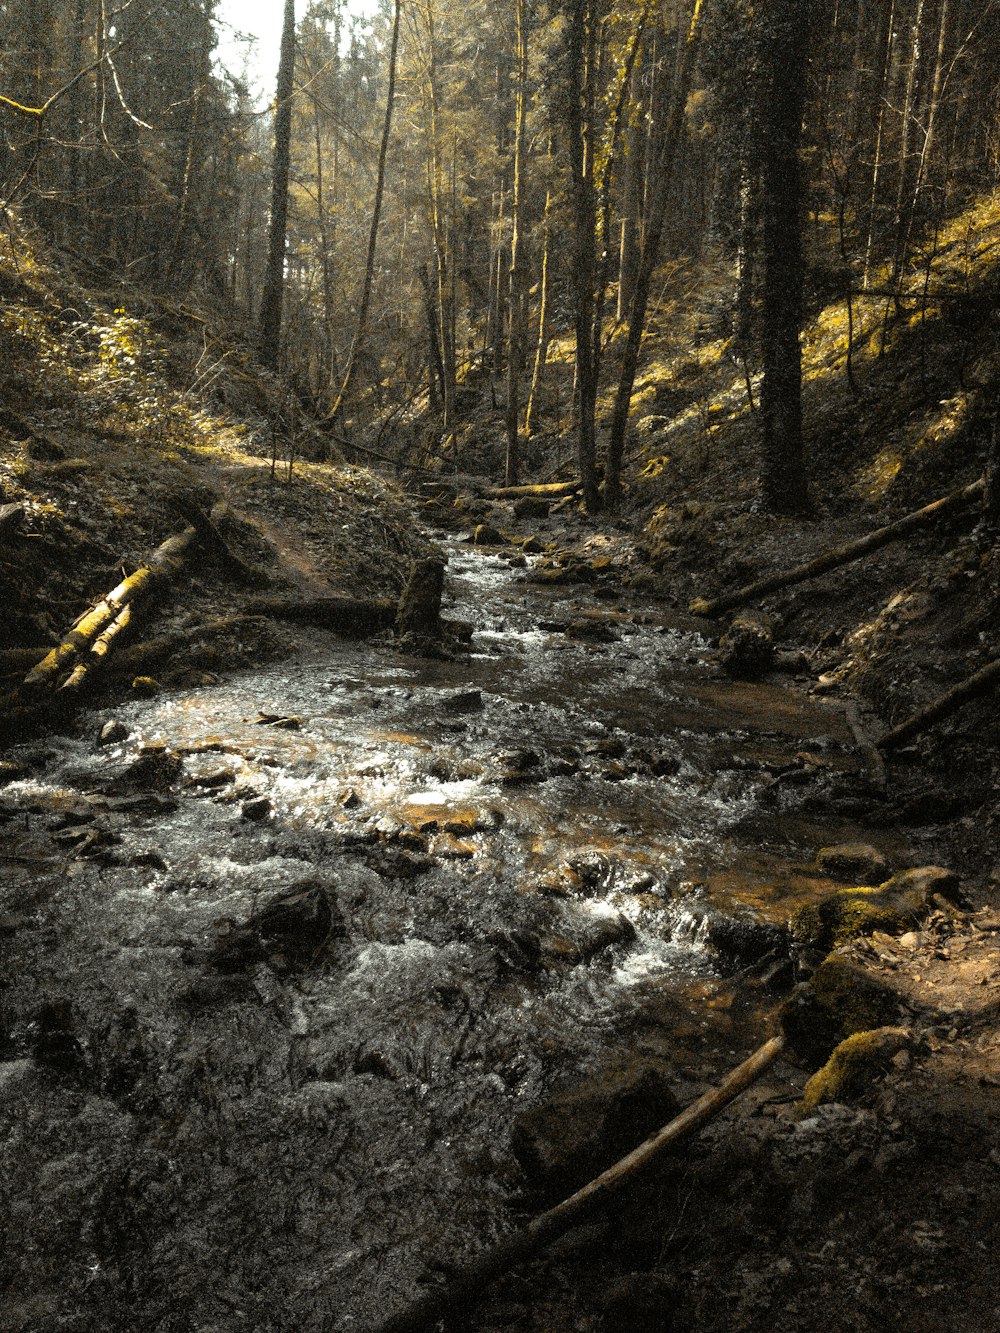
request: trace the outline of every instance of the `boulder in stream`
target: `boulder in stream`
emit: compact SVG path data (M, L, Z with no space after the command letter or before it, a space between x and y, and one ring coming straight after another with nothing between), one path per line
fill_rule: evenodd
M513 1151L531 1186L545 1199L562 1198L595 1177L672 1118L680 1109L671 1089L667 1067L653 1060L622 1057L568 1086L517 1119L513 1133Z
M232 925L218 937L211 953L211 962L221 972L234 972L264 961L283 970L297 969L316 961L330 943L343 934L344 926L342 915L331 887L323 881L308 879L280 892L242 923Z

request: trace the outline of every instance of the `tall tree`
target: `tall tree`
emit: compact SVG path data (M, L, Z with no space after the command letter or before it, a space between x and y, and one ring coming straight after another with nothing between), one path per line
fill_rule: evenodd
M774 513L802 513L810 506L803 452L800 339L803 297L802 174L800 147L810 31L809 15L801 0L775 0L756 22L765 118L760 130L762 206L762 300L761 337L764 368L760 409L761 448L760 483L763 502Z
M267 368L276 369L280 359L280 345L284 289L290 155L295 53L295 0L285 0L275 106L270 225L268 251L259 318L261 360Z
M356 327L343 379L329 418L330 425L335 423L343 410L365 341L374 277L378 235L384 188L386 163L394 104L401 9L401 0L395 0L389 59L388 86L376 176L376 187L368 243L366 264Z

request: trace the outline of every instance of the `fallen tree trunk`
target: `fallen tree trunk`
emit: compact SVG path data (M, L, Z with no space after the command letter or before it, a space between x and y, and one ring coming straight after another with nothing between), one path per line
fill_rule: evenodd
M207 668L231 665L231 655L212 645L210 641L244 628L263 628L267 622L263 616L231 615L202 622L190 627L165 632L137 642L121 650L108 665L109 672L116 677L131 677L148 674L158 663L175 659L178 654L204 641L204 649L185 653L182 665L186 668Z
M555 499L576 494L582 489L581 483L577 481L531 484L500 487L487 492L489 498L502 499L514 499L532 497L540 497Z
M838 547L811 561L766 577L714 599L697 598L689 604L689 612L699 616L712 616L785 587L809 580L840 566L850 563L877 549L903 538L913 531L931 523L943 515L961 507L982 494L985 480L981 477L974 482L850 543Z
M91 673L102 665L115 639L129 628L131 621L131 606L126 605L105 630L95 639L85 660L78 662L60 688L62 690L78 690Z
M75 623L58 646L52 649L25 677L24 686L30 689L54 686L60 673L72 664L84 650L88 649L97 637L122 611L158 585L168 582L182 568L187 550L196 536L195 529L190 527L163 542L144 564L120 583Z
M257 598L246 603L246 611L257 616L262 615L327 629L350 638L370 637L395 625L398 604L387 600L364 601L347 597L330 597L299 601Z
M784 1038L778 1035L763 1045L724 1079L625 1157L567 1199L532 1220L525 1227L478 1258L465 1273L450 1281L444 1288L424 1296L407 1309L378 1326L378 1333L422 1333L453 1313L466 1317L481 1300L488 1284L545 1247L616 1195L631 1179L652 1163L661 1153L706 1124L741 1093L751 1086L771 1065L784 1048Z
M217 502L208 515L195 503L180 496L176 503L177 512L195 531L205 550L215 557L234 581L247 587L258 588L266 587L270 582L270 576L263 570L247 562L234 552L220 530L220 525L233 515L225 501Z
M990 692L1000 684L1000 660L995 660L941 695L902 723L884 734L876 743L878 749L885 752L897 749L911 739L929 729L932 725L956 711L970 700Z

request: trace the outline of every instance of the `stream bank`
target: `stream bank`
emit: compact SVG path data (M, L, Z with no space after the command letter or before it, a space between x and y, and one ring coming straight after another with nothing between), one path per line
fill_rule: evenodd
M697 627L654 602L614 605L628 543L590 555L587 583L552 576L552 558L448 539L447 612L474 625L469 655L441 660L401 655L388 639L358 646L301 630L298 655L272 666L114 707L112 743L97 744L106 713L13 754L21 772L4 788L5 1163L14 1223L22 1234L11 1328L372 1328L443 1266L460 1265L529 1209L576 1186L710 1084L760 1038L788 980L781 941L791 913L838 886L815 862L819 846L874 838L892 870L919 863L903 830L858 823L859 762L842 708L782 683L726 680ZM732 1256L748 1239L735 1220L718 1229L719 1181L759 1202L758 1163L770 1152L792 1199L815 1177L787 1164L788 1143L814 1143L803 1159L817 1167L844 1156L827 1107L805 1131L788 1114L806 1075L787 1063L760 1090L734 1137L712 1134L630 1203L628 1214L583 1230L468 1321L485 1329L633 1328L648 1314L653 1327L718 1328L720 1293L734 1291L735 1327L748 1329L783 1288L747 1253L756 1305ZM803 1245L816 1238L800 1201Z

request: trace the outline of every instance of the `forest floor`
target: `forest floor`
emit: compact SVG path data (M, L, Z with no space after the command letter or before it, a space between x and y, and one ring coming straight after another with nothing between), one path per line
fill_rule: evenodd
M834 950L872 1002L852 1028L903 1029L891 1052L804 1114L799 1101L807 1078L828 1053L781 1063L741 1103L606 1217L573 1234L494 1294L461 1326L497 1330L667 1330L812 1333L817 1329L985 1332L1000 1327L1000 1289L993 1260L1000 1238L1000 861L1000 761L994 700L981 698L892 758L885 790L849 789L806 757L776 777L812 818L825 809L866 826L876 850L892 835L891 870L940 864L958 875L960 889L895 930L884 925ZM257 379L235 342L217 341L198 312L95 293L92 280L32 256L0 271L7 373L0 387L3 501L25 503L21 528L4 534L6 689L19 679L31 650L47 649L75 616L182 525L185 506L229 502L229 542L276 596L394 598L428 539L412 520L412 499L368 468L286 459L319 448L278 386ZM699 339L679 323L685 275L653 324L649 372L639 386L629 506L614 522L588 520L571 501L530 517L483 496L482 480L421 508L422 520L470 532L480 522L498 529L513 559L530 539L554 578L595 584L610 611L650 595L675 608L823 552L978 476L1000 375L996 330L996 217L988 213L942 237L934 275L960 292L917 317L908 309L883 328L881 308L858 316L853 388L845 378L843 318L819 311L806 340L806 419L817 517L807 522L762 515L754 503L753 416L739 369L726 362L703 306ZM780 644L804 654L795 682L801 693L856 701L873 736L999 654L1000 557L963 517L758 605ZM235 621L250 593L206 552L147 629L189 637L138 685L111 674L101 698L111 710L134 689L172 691L298 648L304 632L265 616ZM495 459L500 432L484 408L465 435L462 471ZM736 999L776 1025L790 1000L751 975ZM6 902L0 928L13 951L24 919ZM535 445L536 474L555 471L555 438ZM17 1328L56 1328L50 1314L27 1307ZM195 633L208 620L217 626L207 641Z

